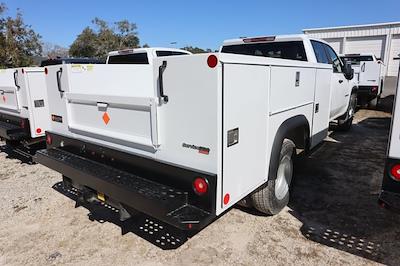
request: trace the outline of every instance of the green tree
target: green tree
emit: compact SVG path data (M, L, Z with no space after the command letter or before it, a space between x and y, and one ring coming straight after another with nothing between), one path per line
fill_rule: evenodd
M95 28L86 27L73 43L70 48L70 55L76 57L86 57L105 58L110 51L115 50L119 50L127 48L134 48L139 46L139 38L136 29L137 29L136 24L131 23L127 20L124 20L113 23L113 27L110 27L109 23L96 17L92 22Z
M0 67L4 68L9 67L15 67L28 66L33 63L33 57L41 55L42 51L41 41L40 43L41 36L36 33L31 27L32 26L24 24L22 13L18 10L15 18L9 17L10 16L5 17L4 14L7 8L6 8L5 4L0 4Z
M213 51L211 49L207 49L205 50L201 48L197 47L189 46L185 46L187 47L180 48L182 49L190 52L194 54L203 53L209 53Z

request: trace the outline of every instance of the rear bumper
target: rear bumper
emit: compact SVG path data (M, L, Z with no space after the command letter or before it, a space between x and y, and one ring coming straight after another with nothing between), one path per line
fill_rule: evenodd
M400 164L400 160L396 159L392 159L388 158L386 161L384 175L382 183L382 190L380 194L379 199L380 203L384 203L385 206L391 208L395 209L400 212L400 181L397 181L392 178L390 172L393 166L397 164Z
M11 140L16 141L24 139L29 138L29 127L29 123L28 119L21 118L8 115L0 113L0 137L5 139L7 140ZM24 127L20 126L24 124Z
M136 158L132 155L56 135L52 135L53 139L52 144L47 150L38 151L35 156L35 161L57 171L72 180L73 184L78 184L105 195L111 202L116 202L129 211L130 208L144 213L183 230L200 230L210 223L215 219L215 203L216 177L168 165L161 165L157 162L152 163L150 159ZM206 178L210 185L207 195L199 196L186 184L192 184L192 179L199 176ZM124 156L126 160L135 164L135 160L149 160L143 163L150 164L154 169L148 173L145 165L132 167L134 168L129 170L123 162ZM190 182L179 181L182 175ZM56 146L63 140L63 148ZM100 158L95 157L101 149ZM163 173L166 169L173 171ZM77 152L77 147L82 152ZM176 176L171 178L171 174Z
M365 100L369 101L377 97L378 96L379 88L378 86L359 86L357 92L357 93L359 100Z

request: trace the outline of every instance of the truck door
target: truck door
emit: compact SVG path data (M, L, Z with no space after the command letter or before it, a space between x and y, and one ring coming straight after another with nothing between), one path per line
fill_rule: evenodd
M328 59L329 63L332 64L333 71L331 83L332 87L331 112L330 116L332 119L337 117L345 113L347 109L350 97L351 90L350 81L346 79L343 73L342 68L342 64L339 58L335 52L331 47L326 44L322 43L322 45L325 49Z

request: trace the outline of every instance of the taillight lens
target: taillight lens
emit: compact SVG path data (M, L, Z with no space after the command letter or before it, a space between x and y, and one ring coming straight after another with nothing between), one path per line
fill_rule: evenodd
M41 128L37 128L36 131L37 134L41 134L42 130Z
M52 138L50 134L47 134L46 137L46 141L47 145L51 145L52 143Z
M20 122L20 126L21 128L25 128L26 125L25 120L21 120Z
M390 172L393 179L397 181L400 181L400 164L397 164L392 167Z
M210 68L213 68L217 66L218 62L218 58L214 55L210 55L207 59L207 63Z
M193 188L195 192L199 195L201 195L205 194L208 190L208 183L206 179L199 177L195 179L193 183Z
M44 71L47 76L48 73L48 69L46 68L45 67Z

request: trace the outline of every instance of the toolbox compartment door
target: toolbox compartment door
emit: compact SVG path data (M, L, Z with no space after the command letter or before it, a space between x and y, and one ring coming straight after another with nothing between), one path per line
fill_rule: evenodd
M381 65L374 61L366 61L364 62L360 62L360 72L359 77L360 85L367 86L378 86L380 81L380 69Z
M71 132L112 144L117 144L149 151L155 151L159 145L157 127L157 100L154 96L153 75L152 68L148 66L94 65L81 67L80 69L73 65L67 65L68 77L69 91L65 93L67 103L68 127Z
M4 70L0 70L0 110L4 110L9 111L16 113L20 113L20 108L18 102L17 90L20 89L15 85L18 84L15 80L17 78L18 73L14 74L17 70L15 69L6 69ZM15 75L15 79L14 80L14 75Z

